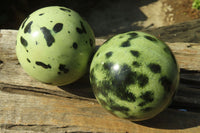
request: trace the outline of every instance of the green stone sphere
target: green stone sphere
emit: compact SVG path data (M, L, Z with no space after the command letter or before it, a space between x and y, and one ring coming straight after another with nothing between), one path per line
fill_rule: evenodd
M93 58L90 69L90 81L93 88L94 93L99 103L107 110L118 117L128 119L132 121L139 121L149 119L155 116L166 108L170 104L179 84L179 68L177 64L176 60L172 52L168 46L164 43L153 36L149 34L141 32L132 31L114 36L105 42L97 51Z
M69 84L77 80L83 76L87 72L89 68L89 63L94 51L95 47L95 38L92 30L88 23L76 12L70 9L65 7L55 6L48 7L42 8L36 11L31 14L24 20L19 29L17 37L16 53L19 61L21 65L27 73L27 74L40 81L46 83L56 85L64 85Z

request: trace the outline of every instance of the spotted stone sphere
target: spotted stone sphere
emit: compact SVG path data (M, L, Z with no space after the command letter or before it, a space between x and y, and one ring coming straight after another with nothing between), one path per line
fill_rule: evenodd
M133 32L129 32L117 35L106 41L97 51L93 58L90 69L90 81L93 88L94 93L99 103L107 110L118 117L128 119L132 121L139 121L149 119L153 117L165 109L170 103L177 89L179 82L179 69L176 60L169 47L163 42L159 40L155 37L149 34L141 32L131 31Z
M88 61L89 62L93 53L95 46L95 38L92 30L88 23L76 12L68 8L57 6L50 6L38 10L29 15L23 22L20 27L18 33L17 38L16 53L19 61L21 65L28 74L38 80L45 83L56 85L65 85L74 82L85 74L89 67Z

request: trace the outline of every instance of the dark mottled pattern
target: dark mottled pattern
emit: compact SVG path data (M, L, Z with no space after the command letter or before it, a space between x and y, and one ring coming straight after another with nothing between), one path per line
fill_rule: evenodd
M148 83L149 82L149 78L144 74L140 74L137 78L139 86L141 87L145 87Z
M151 91L147 91L143 93L142 93L140 97L142 99L147 102L152 102L154 99L154 93Z
M132 65L135 67L140 67L142 65L136 61L133 61Z
M124 93L124 88L120 88L122 89L122 94L121 92L120 94L121 91L119 90L118 89L119 93L116 93L116 95L120 98L122 99L120 100L124 100L130 102L135 102L136 98L136 97L133 93L125 91Z
M78 45L75 41L72 46L73 46L74 49L77 49L78 47Z
M92 83L96 83L96 77L94 71L95 71L93 67L90 72L90 79Z
M45 63L38 61L36 61L35 64L42 67L46 69L49 69L47 68L51 69L51 65L50 64L46 65Z
M130 41L126 41L122 43L121 46L122 47L130 47L131 46Z
M44 14L44 13L40 13L39 16L45 15Z
M148 103L146 102L142 102L137 105L141 107L142 107L146 105Z
M158 64L154 63L150 63L148 66L153 73L161 73L161 66Z
M29 46L28 45L28 42L21 36L20 38L21 44L25 47Z
M156 42L158 40L150 36L145 36L147 35L143 36L150 41Z
M28 57L27 60L30 64L31 62L29 58Z
M33 22L34 21L30 21L26 26L24 30L24 33L31 33L31 26Z
M68 67L67 69L65 65L61 64L59 66L59 70L65 73L68 73L69 71Z
M127 86L131 84L135 84L137 76L136 72L132 72L130 67L126 64L124 64L124 65L120 67L120 69L116 72L107 72L111 74L108 75L111 75L110 79L112 84L112 88L110 84L110 89L112 92L116 92L115 95L123 100L130 101L130 102L134 102L136 98L135 95L127 90Z
M103 68L106 70L110 71L112 69L113 63L111 62L106 62L103 64Z
M23 21L22 25L22 29L23 29L26 22L30 16L29 16Z
M126 107L119 105L111 105L110 107L112 110L119 111L123 113L130 111L130 109Z
M100 88L100 91L103 96L108 97L108 93L110 88L111 88L111 86L110 82L106 80L101 80L103 81L99 82L102 86L102 88Z
M60 8L60 10L70 12L72 11L69 9L64 8Z
M76 29L79 34L86 33L87 33L82 21L80 21L81 27L82 28L77 27Z
M130 50L130 52L133 56L138 57L140 56L140 53L138 51L134 50Z
M56 34L57 33L61 31L63 27L63 24L62 23L58 23L54 25L53 30Z
M123 100L134 102L136 99L135 95L127 90L127 87L132 84L136 84L136 83L140 86L138 87L143 87L147 85L149 81L148 77L144 74L138 74L137 72L133 72L131 69L131 67L126 64L121 65L119 69L120 70L117 70L113 69L114 65L116 65L111 62L107 62L103 64L103 68L107 74L105 74L110 76L105 79L106 80L100 81L100 86L102 86L96 89L102 88L100 92L102 92L102 90L105 92L109 91L115 94L115 95ZM92 82L97 82L93 80L96 80L94 73L94 68L91 72L91 76Z
M50 30L45 27L41 27L40 29L42 32L47 43L48 48L49 47L53 45L52 44L56 41L55 40L50 31Z
M106 55L106 58L110 58L112 56L113 52L111 51L109 52L108 52L104 55Z
M166 91L169 92L171 90L172 82L165 76L164 76L159 79L159 80Z
M120 83L126 85L134 84L136 80L137 76L137 73L132 71L130 66L126 64L122 64L124 65L120 66L119 74L118 72L115 73L114 78L117 82L122 82L124 83Z
M105 97L105 101L103 100L99 100L103 105L104 106L108 106L110 107L112 111L119 111L125 114L126 115L128 115L128 111L130 111L126 106L125 109L123 105L117 105L117 103L109 98L107 94L111 93L119 98L119 99L130 102L134 102L138 99L137 98L135 94L129 91L128 86L130 85L137 84L140 86L138 87L143 87L147 85L149 81L149 78L144 74L142 74L132 71L131 67L127 64L124 64L120 65L119 69L113 69L116 64L115 64L111 62L105 62L103 65L102 71L104 71L107 76L99 82L96 78L95 71L97 69L96 66L91 69L90 74L90 79L95 93L98 97L98 93L100 93ZM139 97L140 99L141 97L142 101L142 102L138 105L142 107L148 103L152 102L154 99L154 93L151 91L148 91L141 93ZM146 107L140 110L144 112L149 111L152 109L150 107ZM139 63L135 61L134 65L135 64L139 65Z

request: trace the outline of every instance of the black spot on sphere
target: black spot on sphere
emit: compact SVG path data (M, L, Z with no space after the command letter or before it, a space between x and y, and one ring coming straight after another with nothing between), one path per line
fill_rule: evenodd
M71 10L66 8L60 8L60 10L68 12L71 12Z
M146 86L148 84L149 80L149 79L146 75L142 74L140 74L137 78L139 86L142 87Z
M111 76L113 77L112 84L117 87L118 87L122 86L120 87L124 88L129 85L131 84L135 84L137 78L137 74L136 72L132 72L131 70L131 66L130 68L127 64L123 64L125 65L120 66L119 70L116 71L115 69L115 73Z
M26 26L24 30L24 33L31 33L31 26L33 22L34 21L30 21Z
M110 71L112 69L113 65L113 63L111 62L107 62L103 64L103 68L106 70Z
M142 107L146 105L148 103L146 102L142 102L137 105Z
M123 113L126 112L130 111L130 109L126 107L115 104L113 105L111 105L110 108L114 111L119 111Z
M129 41L126 41L122 43L121 46L122 47L130 47L131 45Z
M164 77L161 77L159 81L160 81L165 90L168 92L171 90L172 83L166 76L162 76Z
M65 73L68 73L69 71L68 67L67 69L65 65L61 64L59 66L59 70Z
M141 94L140 98L144 100L144 101L148 103L153 101L154 99L154 93L151 91L146 91L146 92Z
M31 62L29 58L28 57L27 60L30 64Z
M138 37L138 34L134 32L132 33L128 33L129 36L130 34L129 40L128 38L129 41Z
M20 40L21 44L25 47L29 46L28 45L28 43L21 35Z
M106 53L106 58L110 58L112 56L113 52L111 51Z
M97 53L96 56L97 57L101 54L99 53Z
M129 35L131 35L129 36L136 38L134 37L138 36L138 34L134 32L130 33L127 34Z
M55 40L50 31L50 30L45 27L41 27L40 29L43 34L46 41L48 47L50 47L55 41Z
M158 64L154 63L150 63L148 66L153 73L161 73L161 66Z
M134 50L130 50L130 52L133 56L138 57L139 57L140 53L138 51Z
M122 93L123 95L121 97L122 100L125 100L129 102L135 102L136 98L136 97L133 93L129 92Z
M40 13L39 16L45 15L44 14L44 13Z
M145 35L144 37L148 40L151 41L156 42L158 40L150 36Z
M73 48L76 49L78 48L78 45L75 41L73 44Z
M132 65L135 67L140 67L142 65L136 61L133 61Z
M170 49L167 47L166 47L163 49L164 51L165 52L168 54L170 54Z
M35 64L44 68L45 69L49 69L47 68L51 69L51 65L50 64L46 65L45 63L38 61L36 61Z
M77 27L76 30L79 34L86 33L87 33L82 21L80 21L81 27L82 28Z
M61 31L63 27L63 24L62 23L58 23L54 25L53 30L56 34L57 33Z

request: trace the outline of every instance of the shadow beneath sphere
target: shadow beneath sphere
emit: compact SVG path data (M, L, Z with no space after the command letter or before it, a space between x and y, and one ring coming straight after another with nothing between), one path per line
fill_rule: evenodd
M82 77L82 78L75 82L68 85L63 86L59 86L59 88L67 92L81 97L90 98L94 99L95 97L93 93L92 88L90 84L89 78L89 74L87 74Z
M199 126L200 124L200 114L198 113L186 112L180 111L173 109L166 109L166 110L162 112L153 118L148 120L136 122L133 122L144 126L145 126L153 128L164 129L185 129Z

